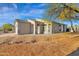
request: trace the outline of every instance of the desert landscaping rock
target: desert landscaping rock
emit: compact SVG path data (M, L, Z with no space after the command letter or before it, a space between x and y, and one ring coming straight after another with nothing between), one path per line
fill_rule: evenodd
M34 43L37 42L35 39L30 42Z
M15 44L19 44L24 42L23 41L16 41Z

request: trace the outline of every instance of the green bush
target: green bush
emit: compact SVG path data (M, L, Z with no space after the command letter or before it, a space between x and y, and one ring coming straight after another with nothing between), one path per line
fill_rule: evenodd
M12 25L10 24L4 24L3 27L4 30L12 31Z
M1 29L0 27L0 31L3 31L2 27Z

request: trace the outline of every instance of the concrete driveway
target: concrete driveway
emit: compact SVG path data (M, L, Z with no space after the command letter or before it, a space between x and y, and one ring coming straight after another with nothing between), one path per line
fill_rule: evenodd
M17 34L13 33L2 33L4 34L0 34L0 37L11 36L15 36Z
M79 56L79 49L77 49L77 50L67 56Z

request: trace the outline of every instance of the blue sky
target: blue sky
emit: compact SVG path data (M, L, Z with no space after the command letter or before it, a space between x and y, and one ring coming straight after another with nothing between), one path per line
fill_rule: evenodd
M0 3L0 26L1 26L6 23L8 23L13 24L15 20L15 19L19 19L26 20L28 18L44 18L44 14L48 6L47 4L43 3L17 3L19 4L15 3ZM67 21L66 24L69 24ZM77 5L78 7L79 5L79 4Z
M14 4L16 3L0 3L0 26L1 26L5 23L9 23L14 24L12 23L16 20L14 19L21 19L34 18L43 18L43 15L47 7L47 4L39 3L38 4L30 3L24 4L26 3L22 3L16 4L18 3Z

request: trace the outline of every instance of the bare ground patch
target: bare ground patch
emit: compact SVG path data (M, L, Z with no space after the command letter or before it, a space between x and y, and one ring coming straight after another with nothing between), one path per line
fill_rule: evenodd
M11 55L15 56L13 55L17 56L15 55L21 56L19 55L23 56L26 55L30 56L30 55L35 56L39 55L37 56L64 56L69 54L76 50L79 46L79 35L78 37L79 34L73 33L74 34L70 33L58 33L60 34L46 35L10 35L12 36L8 35L0 37L0 55Z

